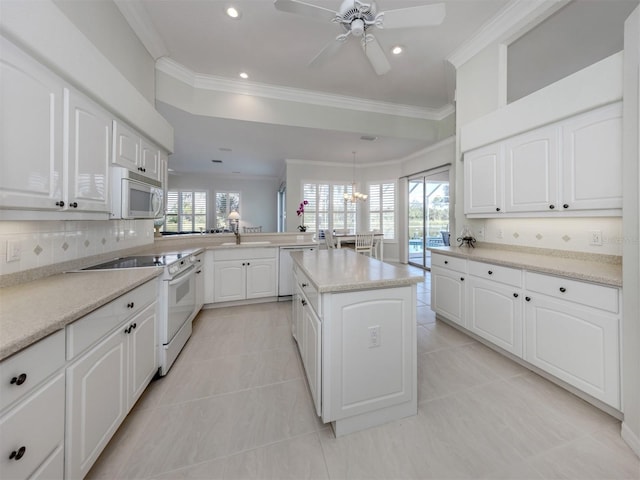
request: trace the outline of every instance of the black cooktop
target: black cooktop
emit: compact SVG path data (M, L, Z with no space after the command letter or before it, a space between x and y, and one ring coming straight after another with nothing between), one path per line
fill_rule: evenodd
M176 254L157 255L159 256L147 255L122 257L100 264L84 268L81 270L95 270L118 269L130 268L151 267L163 267L172 264L183 257L187 257L188 255L178 253Z

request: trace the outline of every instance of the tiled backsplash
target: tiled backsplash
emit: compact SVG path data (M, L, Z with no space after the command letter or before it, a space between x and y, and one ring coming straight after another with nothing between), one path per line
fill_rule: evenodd
M0 221L0 275L18 272L62 262L154 243L153 220L113 220L111 221L47 221L43 222L31 221ZM20 260L8 261L7 257L16 247L20 252Z

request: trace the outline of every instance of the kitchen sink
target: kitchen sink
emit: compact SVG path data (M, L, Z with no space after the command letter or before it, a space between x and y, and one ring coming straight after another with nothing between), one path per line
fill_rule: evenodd
M240 245L264 245L271 244L271 242L269 241L242 241ZM225 246L236 245L236 242L225 242L220 245Z

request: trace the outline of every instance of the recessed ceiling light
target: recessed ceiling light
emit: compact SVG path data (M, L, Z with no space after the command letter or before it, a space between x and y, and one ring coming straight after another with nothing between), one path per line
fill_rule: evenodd
M370 141L374 141L378 138L376 136L364 135L360 137L361 140Z
M231 148L225 147L220 147L219 149L220 151L231 152L232 150Z
M235 19L239 18L240 17L240 13L239 12L236 8L232 7L228 7L226 10L227 15L232 18Z
M398 55L402 53L404 50L405 49L401 46L399 45L392 47L391 51L394 55Z
M223 161L218 159L212 159L211 162L220 164L224 162Z
M238 75L243 79L248 79L249 77L247 73L246 72L242 72Z

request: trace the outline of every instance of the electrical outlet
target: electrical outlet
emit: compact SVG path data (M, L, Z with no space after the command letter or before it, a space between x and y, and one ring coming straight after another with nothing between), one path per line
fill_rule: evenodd
M369 345L368 343L369 348L377 347L380 346L380 327L381 326L377 325L376 326L372 326L368 328L369 336Z
M8 240L6 250L6 261L7 263L15 261L19 261L21 257L21 245L19 241L15 240Z
M477 233L476 238L478 240L484 240L485 235L485 231L484 226L482 226L477 229Z
M591 231L591 236L590 245L598 246L602 246L603 244L602 235L602 231L598 230L593 230L595 231Z

